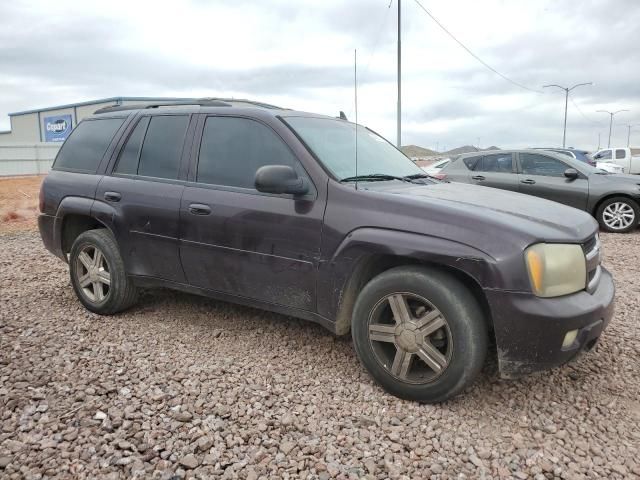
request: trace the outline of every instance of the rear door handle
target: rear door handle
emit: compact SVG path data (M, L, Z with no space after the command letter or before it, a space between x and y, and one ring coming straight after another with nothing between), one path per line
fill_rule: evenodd
M211 209L208 205L193 203L195 204L190 204L188 209L191 214L198 215L208 215L211 213Z
M108 191L104 193L104 198L106 201L113 202L119 202L121 199L121 194L117 192L114 192Z
M532 179L524 179L526 180L521 180L521 183L526 184L527 184L531 185L536 183L536 181Z
M482 181L485 180L485 177L481 175L478 175L470 177L474 180Z

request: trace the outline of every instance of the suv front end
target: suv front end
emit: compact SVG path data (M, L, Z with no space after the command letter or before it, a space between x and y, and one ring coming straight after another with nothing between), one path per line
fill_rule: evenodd
M601 244L596 233L582 244L562 244L536 243L524 251L524 261L531 283L531 293L498 291L485 291L493 315L501 376L507 378L514 378L526 374L551 368L570 361L583 351L592 349L613 316L615 290L611 274L601 265Z

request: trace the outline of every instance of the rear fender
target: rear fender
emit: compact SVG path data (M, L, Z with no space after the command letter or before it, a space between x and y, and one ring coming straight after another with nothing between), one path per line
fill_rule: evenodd
M112 221L113 213L101 212L99 210L100 215L96 217L94 205L96 203L93 198L68 196L64 198L60 203L57 210L54 222L53 235L53 239L56 255L67 261L66 256L63 250L63 230L65 219L70 215L78 215L92 218L115 234Z

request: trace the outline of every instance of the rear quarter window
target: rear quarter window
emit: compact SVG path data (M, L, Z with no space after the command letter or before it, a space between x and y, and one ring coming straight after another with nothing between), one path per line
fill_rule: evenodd
M84 120L77 126L65 142L56 158L53 169L75 171L85 173L95 173L100 162L115 134L124 122L125 118L106 118L100 119Z
M479 161L482 157L481 156L477 156L475 157L471 157L465 158L464 157L463 162L469 170L475 170L476 166L477 166Z

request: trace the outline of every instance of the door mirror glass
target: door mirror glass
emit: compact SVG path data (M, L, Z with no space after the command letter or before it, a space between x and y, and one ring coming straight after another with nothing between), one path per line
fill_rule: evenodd
M564 170L564 176L569 179L574 179L578 178L579 174L578 171L572 168L571 168Z
M256 171L255 180L255 187L259 192L278 194L284 194L303 195L307 193L309 189L307 182L301 177L300 177L292 167L285 165L267 165L261 167Z

